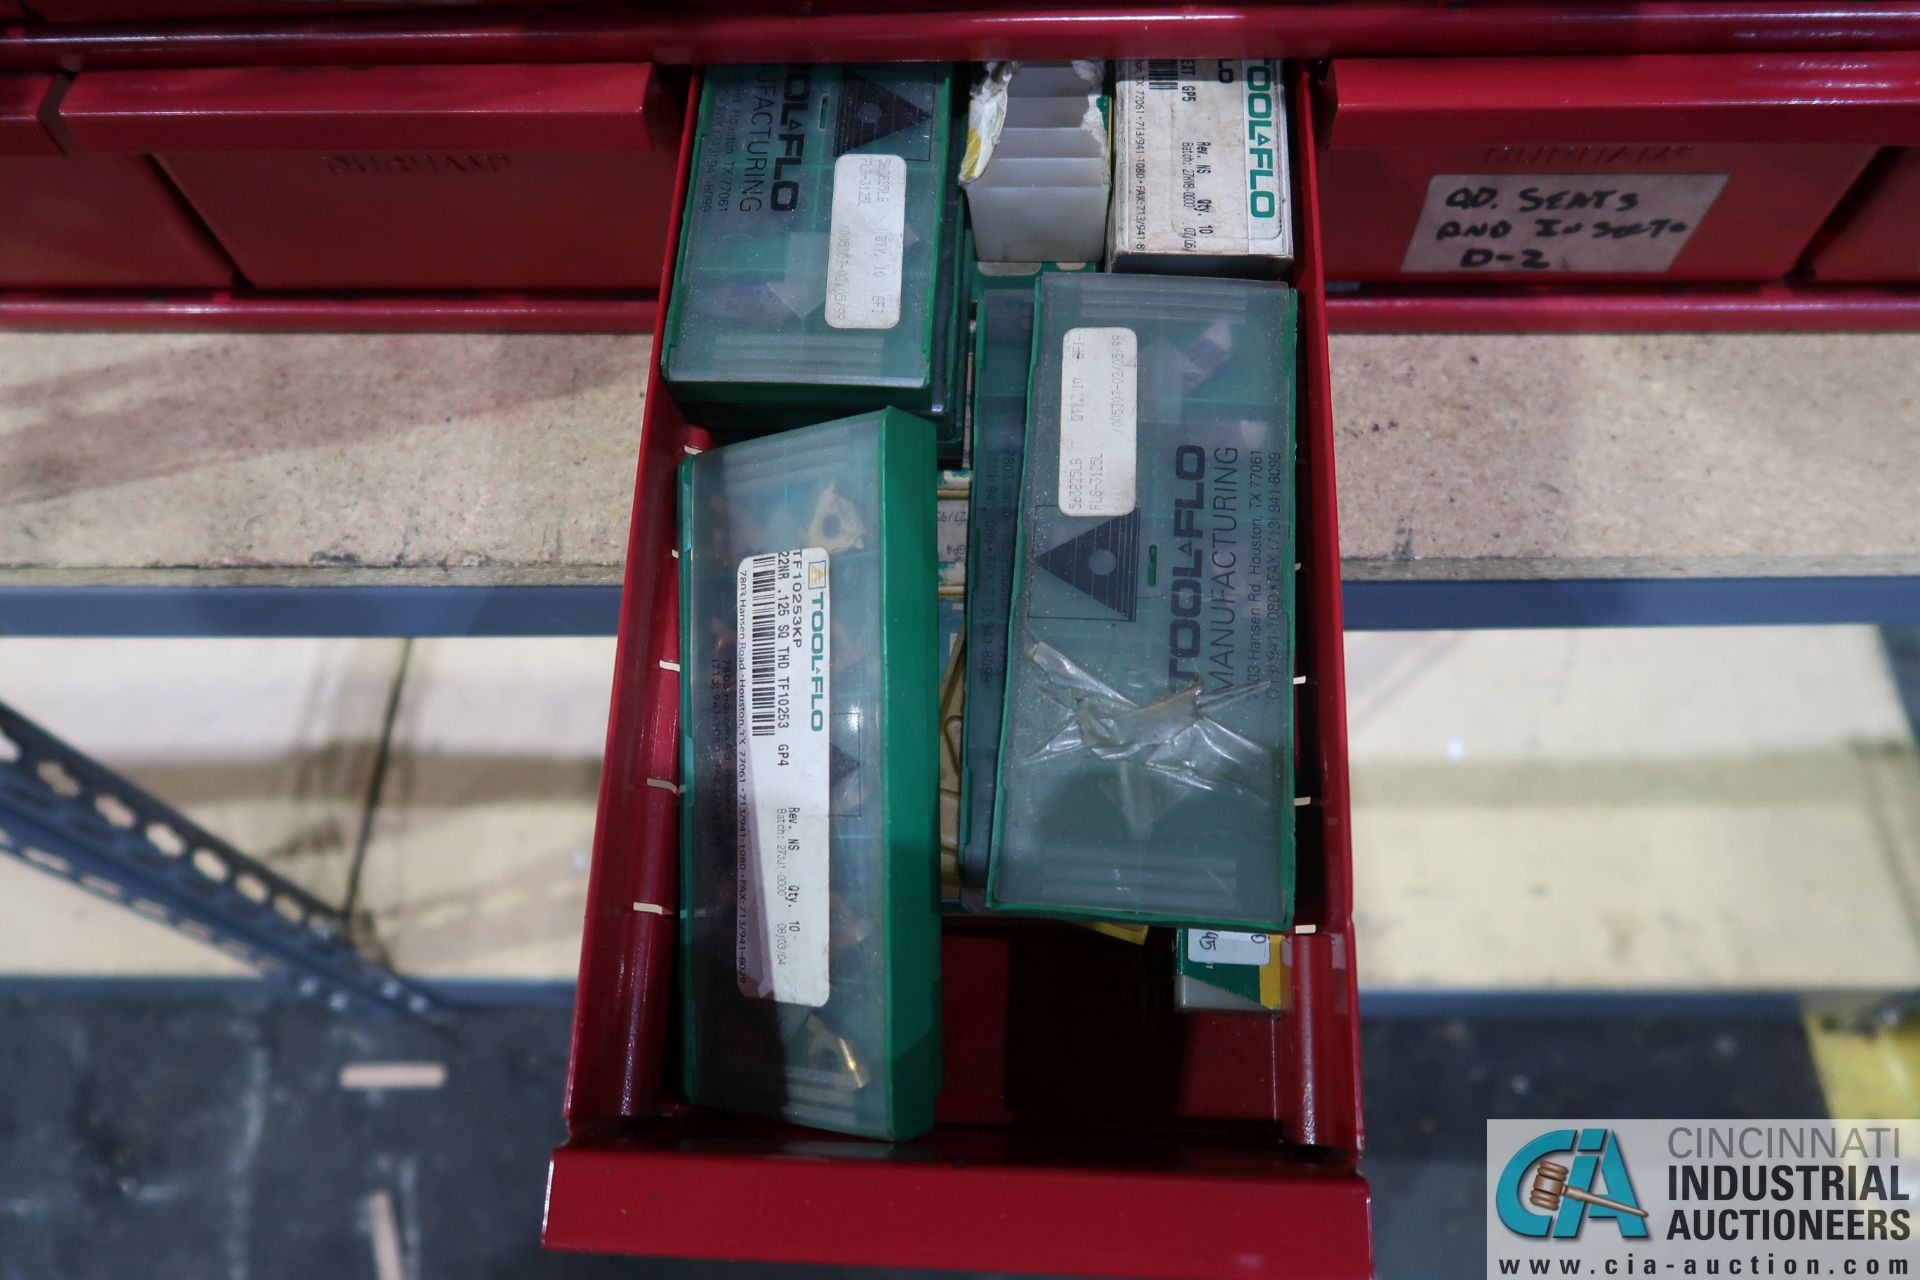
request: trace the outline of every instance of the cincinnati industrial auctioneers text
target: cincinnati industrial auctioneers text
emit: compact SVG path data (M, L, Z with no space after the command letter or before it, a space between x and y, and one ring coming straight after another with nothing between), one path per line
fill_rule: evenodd
M1833 1127L1752 1124L1676 1126L1668 1134L1667 1198L1672 1204L1664 1230L1667 1239L1762 1241L1906 1241L1911 1237L1911 1191L1902 1181L1900 1129L1892 1125Z

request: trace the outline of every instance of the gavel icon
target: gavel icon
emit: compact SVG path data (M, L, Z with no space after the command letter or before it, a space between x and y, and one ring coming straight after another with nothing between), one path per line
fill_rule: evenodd
M1529 1196L1529 1203L1534 1207L1551 1213L1557 1211L1564 1197L1643 1218L1650 1217L1644 1210L1576 1188L1568 1188L1566 1184L1570 1169L1564 1166L1544 1159L1539 1164Z

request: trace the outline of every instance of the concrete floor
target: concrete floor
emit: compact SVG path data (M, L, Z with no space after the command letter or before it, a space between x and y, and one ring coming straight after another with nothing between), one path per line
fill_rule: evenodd
M338 895L360 861L358 900L396 964L418 976L479 980L493 1002L428 1035L393 1020L332 1017L242 980L227 958L8 860L0 867L0 1170L0 1280L149 1276L581 1277L645 1272L679 1280L759 1280L735 1266L542 1255L536 1248L544 1154L561 1137L560 1086L612 656L611 641L32 641L0 639L0 673L12 704L324 894ZM1913 989L1920 970L1914 915L1920 784L1910 711L1920 706L1920 645L1911 634L1841 628L1354 635L1348 641L1363 1046L1378 1273L1394 1280L1481 1275L1484 1116L1567 1114L1817 1115L1830 1104L1795 1001L1742 999L1748 990ZM396 1059L438 1063L446 1081L423 1092L343 1088L343 1067Z
M1868 627L1352 634L1347 645L1361 982L1376 990L1910 988L1920 981L1920 759L1880 635ZM335 902L360 855L359 901L396 966L421 976L566 981L574 975L613 651L607 639L415 641L0 641L4 689L16 707ZM0 862L0 973L225 974L231 961L10 861ZM1782 945L1808 933L1824 939L1817 949Z
M414 975L479 983L508 1003L435 1041L271 999L225 957L5 859L0 867L0 1276L581 1275L740 1270L542 1256L535 1250L543 1153L560 1134L558 1099L614 647L609 641L0 641L0 697L327 898L352 898L393 963ZM1393 1278L1480 1274L1479 1236L1458 1234L1483 1176L1483 1117L1525 1113L1809 1115L1828 1103L1794 1003L1742 1003L1743 992L1910 991L1920 982L1920 642L1859 627L1767 630L1354 634L1348 642L1359 964L1379 1269ZM645 338L14 335L0 335L0 583L614 583L622 560ZM1708 338L1338 338L1333 347L1349 578L1916 572L1910 377L1920 338L1724 335ZM431 1057L449 1070L445 1086L416 1095L342 1090L341 1066L396 1054Z
M0 584L617 584L621 577L650 338L645 335L68 334L0 332ZM1684 335L1337 335L1330 341L1345 576L1353 580L1920 573L1920 524L1910 519L1920 458L1911 370L1920 362L1920 334L1719 334Z

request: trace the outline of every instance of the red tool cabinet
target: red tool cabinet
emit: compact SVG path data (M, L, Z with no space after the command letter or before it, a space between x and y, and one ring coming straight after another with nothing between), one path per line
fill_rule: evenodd
M1765 281L1785 276L1881 144L1909 140L1920 121L1920 59L1909 53L1831 55L1709 55L1444 59L1335 59L1326 83L1330 107L1323 164L1326 270L1331 280L1410 280L1457 285L1493 281Z
M0 76L0 287L88 288L122 286L220 287L232 282L232 267L192 219L147 157L68 154L45 123L62 83L51 76Z
M568 1141L552 1158L545 1235L549 1247L739 1259L1156 1277L1282 1274L1361 1277L1370 1274L1367 1190L1356 1169L1361 1133L1335 487L1311 129L1298 129L1300 233L1300 607L1297 769L1308 804L1299 810L1299 929L1290 940L1295 1006L1283 1016L1175 1015L1165 993L1149 990L1151 959L1141 949L1071 928L964 922L947 929L943 950L945 1081L936 1131L916 1142L889 1146L690 1110L674 1100L667 1036L677 857L678 651L673 472L694 435L654 366L646 406L567 1092ZM1303 79L1293 97L1301 122L1312 118Z
M1893 148L1873 163L1857 190L1842 207L1810 251L1803 268L1811 279L1826 282L1920 282L1920 148Z
M146 20L162 5L215 19L144 27L44 22L0 31L0 154L50 160L80 148L165 185L145 155L159 153L258 286L442 288L470 279L476 249L507 246L594 274L574 297L447 295L0 297L0 323L355 328L622 328L645 322L686 180L686 104L648 72L639 116L580 127L596 99L560 89L495 109L511 77L597 67L616 80L644 63L1251 55L1319 59L1320 95L1294 79L1301 313L1299 761L1301 930L1289 940L1296 1004L1281 1019L1172 1015L1144 954L1093 934L999 923L956 923L945 940L946 1091L932 1136L890 1147L694 1111L676 1102L667 1031L675 894L678 646L672 475L694 433L654 369L639 435L640 462L567 1092L568 1139L552 1158L544 1237L551 1247L764 1260L1131 1276L1366 1275L1370 1269L1359 1077L1332 427L1323 278L1385 282L1335 293L1336 314L1355 328L1489 327L1583 329L1625 314L1624 327L1915 327L1920 291L1737 284L1783 276L1877 148L1919 144L1920 0L1839 9L1774 0L1611 0L1452 5L1396 0L1228 8L889 9L867 0L567 6L275 17L282 0L36 0L38 18ZM1434 175L1726 174L1668 260L1641 272L1401 273ZM315 154L439 152L563 156L610 152L646 157L655 221L623 224L641 258L612 268L599 250L574 257L540 200L415 204L411 171L378 200L310 167ZM384 244L501 210L496 228L400 255ZM60 144L39 127L54 76L77 72ZM1848 221L1815 240L1807 267L1819 281L1835 272ZM303 193L271 226L255 202L282 187ZM1868 209L1875 168L1841 214ZM1683 278L1733 282L1706 292L1672 287ZM522 261L513 288L547 287Z
M678 100L662 93L656 71L642 64L194 69L81 73L60 105L60 120L78 143L92 151L155 156L251 284L266 289L640 289L657 284L678 135Z
M1328 262L1335 330L1878 329L1920 327L1920 295L1903 274L1854 285L1817 252L1837 230L1815 239L1810 274L1788 270L1844 182L1836 175L1875 148L1920 145L1914 108L1920 77L1920 0L1812 6L1790 0L1518 0L1463 6L1420 0L1283 0L1235 9L887 7L885 0L740 0L739 4L437 3L284 0L38 0L24 24L0 24L0 73L82 73L176 69L636 64L687 67L709 62L1025 57L1281 55L1336 69L1326 102ZM501 325L537 329L644 326L653 306L647 282L469 284L464 262L428 281L412 256L392 274L360 268L356 287L262 234L261 280L286 279L285 289L414 289L382 299L293 295L243 279L235 292L185 294L0 292L0 326L354 328ZM1435 175L1486 172L1488 150L1509 167L1565 148L1550 176L1703 175L1701 156L1727 165L1719 188L1667 184L1686 204L1651 217L1581 231L1620 240L1602 266L1664 266L1662 271L1500 270L1499 252L1462 271L1402 273ZM1402 117L1355 146L1356 70L1366 63L1391 73L1377 105ZM392 218L404 234L408 200L346 222L342 253L360 248L379 266L372 218ZM514 290L510 296L440 301L445 288ZM1749 180L1767 171L1806 190L1764 192ZM1465 145L1443 172L1417 154ZM650 152L665 173L672 148ZM1698 229L1685 213L1705 202ZM1527 171L1494 167L1502 181ZM242 221L249 206L228 190Z

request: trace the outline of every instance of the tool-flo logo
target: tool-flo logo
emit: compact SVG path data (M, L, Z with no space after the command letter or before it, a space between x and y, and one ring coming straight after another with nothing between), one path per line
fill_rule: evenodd
M1520 1146L1505 1163L1494 1192L1495 1209L1503 1226L1519 1236L1575 1240L1589 1218L1610 1222L1625 1239L1646 1239L1648 1214L1640 1205L1620 1142L1612 1130L1605 1128L1548 1130Z

